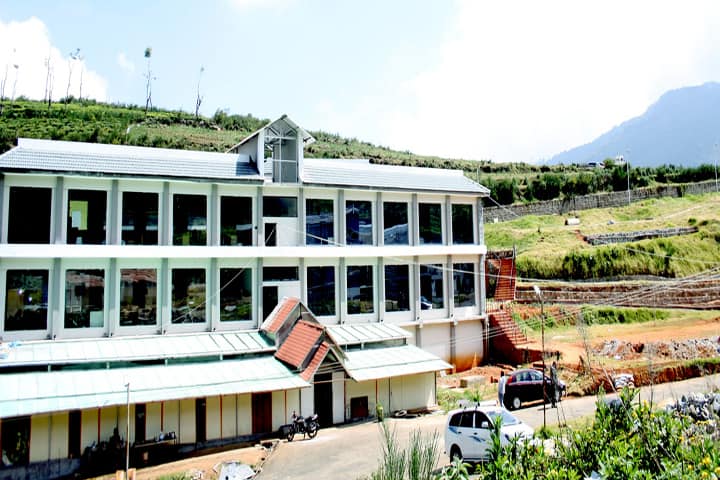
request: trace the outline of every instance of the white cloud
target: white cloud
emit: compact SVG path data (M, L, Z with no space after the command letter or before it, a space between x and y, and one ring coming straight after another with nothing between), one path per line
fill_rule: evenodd
M625 1L579 2L575 0L492 2L467 1L460 2L455 22L444 43L440 62L408 81L405 92L414 98L414 112L394 111L392 101L382 106L383 138L375 140L419 153L500 161L534 161L590 141L619 123L640 114L666 90L720 79L720 67L717 32L720 26L720 2Z
M116 57L116 61L120 68L129 74L133 74L135 71L135 66L133 62L129 60L125 53L126 52L119 52Z
M65 96L68 91L68 80L70 80L69 94L77 97L80 92L80 79L82 75L82 98L92 98L102 101L107 100L107 81L97 73L89 69L83 59L70 60L70 52L64 54L51 43L48 31L44 23L35 16L25 21L4 23L0 20L0 80L4 75L7 67L8 73L5 95L11 97L14 91L15 96L24 96L35 99L41 99L45 97L48 68L46 66L49 60L52 82L52 98L56 100Z

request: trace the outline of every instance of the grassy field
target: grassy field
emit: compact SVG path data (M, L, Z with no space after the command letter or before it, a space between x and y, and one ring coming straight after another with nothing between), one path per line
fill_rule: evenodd
M512 221L485 225L485 241L490 249L507 249L516 246L518 253L518 275L527 278L550 278L587 279L617 276L650 275L669 277L683 277L720 265L720 194L675 198L650 199L623 207L580 211L564 216L555 215L522 217ZM697 226L699 230L696 234L595 247L583 241L583 235L688 226ZM579 226L564 225L565 217L575 216L581 221Z

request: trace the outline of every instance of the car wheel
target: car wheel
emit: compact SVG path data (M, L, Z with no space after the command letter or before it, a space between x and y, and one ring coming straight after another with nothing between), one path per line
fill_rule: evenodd
M521 402L520 398L516 396L517 397L513 397L511 401L511 406L513 410L519 409L521 406Z
M457 445L453 445L451 448L450 453L450 460L453 461L456 459L462 461L463 459L462 453L460 449Z

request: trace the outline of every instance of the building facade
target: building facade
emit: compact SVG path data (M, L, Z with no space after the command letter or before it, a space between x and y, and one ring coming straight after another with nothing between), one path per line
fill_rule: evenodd
M226 154L25 139L0 157L0 291L0 340L0 380L16 389L0 395L0 447L9 454L6 463L24 463L77 457L85 446L105 438L126 419L132 419L129 438L134 444L157 436L159 432L175 431L181 444L239 438L278 429L294 410L310 413L321 403L329 413L327 423L341 423L354 418L350 402L356 392L366 392L370 405L354 408L372 413L375 403L410 409L434 403L434 374L450 365L462 369L485 356L487 328L484 287L484 243L481 199L489 192L457 171L371 164L368 160L304 159L304 147L314 139L285 115L254 133ZM289 300L293 299L333 338L341 332L349 338L335 343L312 377L305 379L277 354L283 348L260 327ZM360 364L400 346L411 348L418 368L402 368L403 360L389 355L386 368L376 364L376 373L353 378L355 352L371 346L378 351L364 356ZM8 446L19 438L28 444L27 451ZM382 326L386 330L368 336L366 326ZM95 385L104 395L78 385ZM316 392L332 387L324 400Z

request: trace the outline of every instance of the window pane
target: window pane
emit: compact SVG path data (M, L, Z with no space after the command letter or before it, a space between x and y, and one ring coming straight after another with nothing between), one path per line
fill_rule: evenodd
M442 224L441 205L437 204L419 203L419 234L420 244L442 244Z
M334 242L334 217L333 200L327 199L306 199L306 245L328 244Z
M368 201L348 201L346 204L346 243L349 245L373 245L372 207L372 202Z
M123 192L122 203L122 243L130 245L158 245L158 211L159 195L155 193L129 192Z
M332 315L336 315L335 300L335 268L332 266L324 266L320 267L308 267L307 272L307 282L308 304L309 309L317 316Z
M454 297L454 303L455 307L471 306L475 305L475 292L474 269L474 263L458 263L453 265Z
M387 245L397 244L408 245L408 207L407 203L401 202L385 202L383 206L384 216L384 243Z
M263 197L263 217L297 217L297 198L293 197Z
M106 240L106 210L107 194L103 191L81 190L68 190L67 244L104 244Z
M406 265L389 265L385 267L385 307L386 311L409 311L409 267Z
M66 270L65 299L65 328L76 328L103 327L104 323L104 270L97 269L93 270Z
M157 269L121 269L120 302L120 325L125 326L148 325L155 325L157 318L156 312L157 308Z
M347 266L347 294L348 314L374 313L373 272L373 266Z
M252 320L252 270L243 268L222 268L220 271L220 321L231 321Z
M207 233L207 199L205 195L195 195L175 194L173 198L173 245L206 245Z
M47 270L8 270L6 276L5 331L32 330L45 330L47 326L48 281L49 275Z
M253 240L252 199L248 197L230 197L222 196L221 201L221 245L235 245L252 246Z
M8 243L25 243L46 244L50 243L51 209L51 202L52 190L48 188L18 187L11 187L9 193Z
M466 204L456 204L452 206L452 214L453 244L469 244L473 243L473 227L474 223L472 217L472 205Z
M443 272L442 265L438 264L432 265L420 265L421 294L420 303L423 310L435 308L444 308L444 295Z
M297 281L299 277L298 267L263 267L263 281Z
M172 323L205 323L205 318L206 280L205 269L172 269Z

